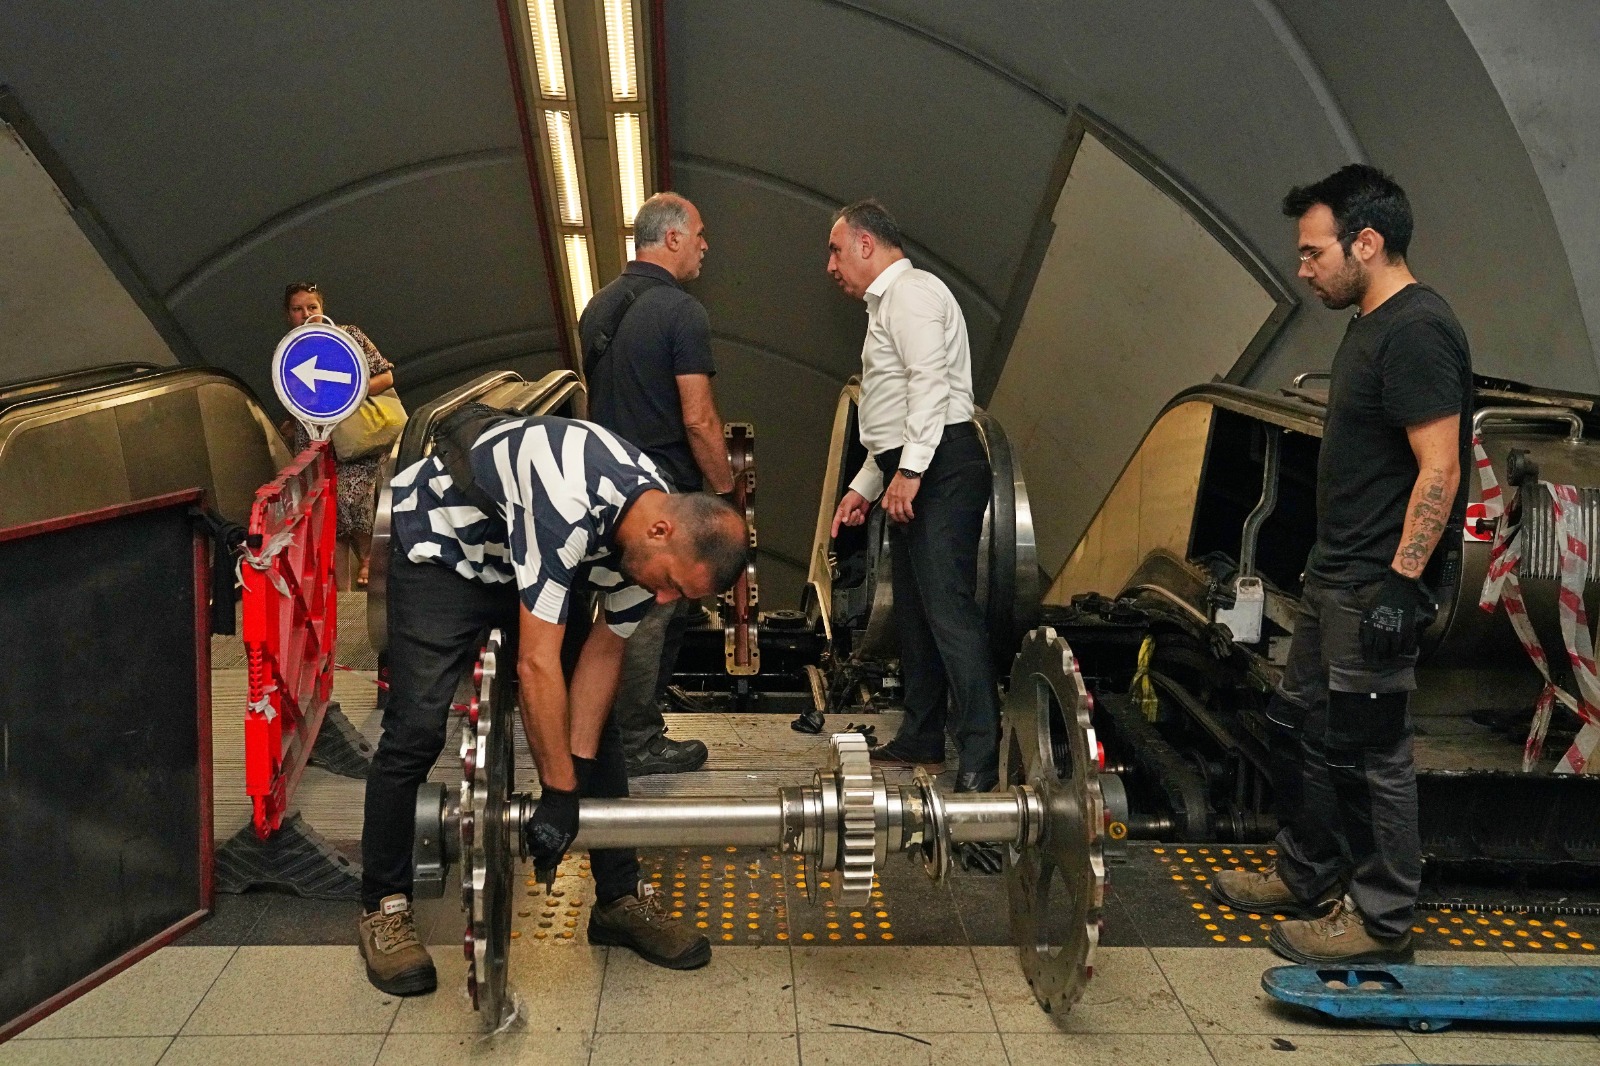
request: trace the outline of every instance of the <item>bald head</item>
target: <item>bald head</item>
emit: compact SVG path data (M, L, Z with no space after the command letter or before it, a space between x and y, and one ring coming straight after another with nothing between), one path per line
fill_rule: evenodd
M651 263L665 269L680 281L691 280L699 275L703 258L708 248L704 235L705 229L699 212L689 200L674 192L661 192L650 197L641 207L634 220L635 256L638 261Z

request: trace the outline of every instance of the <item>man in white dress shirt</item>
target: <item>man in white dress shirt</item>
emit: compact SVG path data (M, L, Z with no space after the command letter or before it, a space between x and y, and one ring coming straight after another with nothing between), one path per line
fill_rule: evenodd
M859 432L869 457L836 508L832 530L863 524L875 500L890 518L894 605L905 681L905 717L896 737L870 751L880 764L940 766L944 758L947 701L955 703L955 737L959 758L956 791L989 791L998 781L998 699L984 618L975 596L977 551L992 478L986 450L974 423L970 352L963 313L947 286L934 274L915 268L903 251L900 229L881 204L869 198L838 211L829 236L828 273L846 294L866 301L868 320L864 343ZM969 866L999 866L993 849L976 848L963 855Z

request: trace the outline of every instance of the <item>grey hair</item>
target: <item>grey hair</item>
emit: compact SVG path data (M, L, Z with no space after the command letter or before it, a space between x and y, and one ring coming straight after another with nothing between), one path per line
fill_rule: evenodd
M843 206L834 214L834 222L843 219L849 228L856 231L869 233L880 243L898 249L903 249L903 237L899 227L882 203L872 197Z
M689 201L680 195L670 192L660 192L649 197L640 208L634 220L635 248L643 248L663 243L669 231L675 230L688 236L690 226Z

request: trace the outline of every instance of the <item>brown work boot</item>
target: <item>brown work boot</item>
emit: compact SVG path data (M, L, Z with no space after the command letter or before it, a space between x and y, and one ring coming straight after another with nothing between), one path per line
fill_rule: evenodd
M1314 908L1300 902L1279 875L1275 863L1260 869L1233 869L1223 870L1214 875L1210 887L1211 894L1220 901L1234 908L1248 912L1264 912L1306 916L1321 908Z
M1276 923L1269 933L1269 944L1277 953L1297 963L1313 965L1346 964L1370 964L1377 965L1410 963L1413 957L1412 937L1409 932L1393 937L1376 936L1367 930L1361 915L1347 895L1325 916L1317 919Z
M411 995L434 992L437 982L434 962L416 934L411 904L405 895L397 893L383 898L377 911L364 914L359 923L360 934L359 945L370 982L381 991L394 995Z
M698 968L710 962L711 950L709 939L692 928L684 920L670 918L663 910L653 887L641 883L637 892L602 906L597 903L592 910L588 930L589 941L594 944L628 947L650 963L668 968L682 970Z

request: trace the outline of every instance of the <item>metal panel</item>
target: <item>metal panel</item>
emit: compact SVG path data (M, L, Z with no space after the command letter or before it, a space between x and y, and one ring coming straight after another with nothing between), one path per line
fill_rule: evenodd
M196 487L208 490L211 484L211 462L206 442L199 403L192 389L153 395L142 402L122 404L113 409L117 416L129 489L136 499L182 488Z
M132 499L117 416L113 409L93 411L69 421L47 416L28 420L15 435L0 440L0 526L9 526L104 507Z

